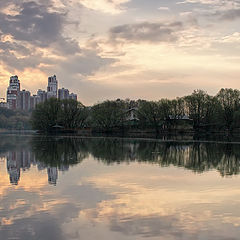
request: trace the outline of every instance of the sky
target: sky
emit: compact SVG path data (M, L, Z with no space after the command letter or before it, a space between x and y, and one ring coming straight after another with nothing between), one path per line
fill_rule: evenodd
M173 98L189 94L196 89L203 89L214 96L221 88L240 88L240 43L240 0L0 0L0 97L5 97L10 76L18 75L21 82L21 87L35 93L39 89L46 89L47 77L56 74L60 85L78 94L78 98L83 104L90 105L108 99L114 99L121 98L157 100L161 98Z

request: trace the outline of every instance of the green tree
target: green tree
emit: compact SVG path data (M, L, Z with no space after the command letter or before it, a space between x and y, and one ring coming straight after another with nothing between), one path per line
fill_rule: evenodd
M110 100L94 105L91 109L91 115L92 123L93 127L95 127L104 131L110 131L114 129L115 128L122 128L123 126L124 119L125 115L125 106L124 101L119 100L115 101L108 101Z
M170 119L173 111L172 110L172 104L171 100L165 99L161 99L161 100L157 102L159 115L159 120L162 122L164 122L164 124L163 126L168 129L170 127L171 123Z
M213 129L213 128L217 128L222 125L221 121L221 118L220 113L221 107L217 98L218 97L214 97L207 95L205 105L205 114L203 122L205 125L206 130Z
M154 128L156 133L157 133L158 135L160 126L162 126L163 122L162 118L161 120L161 115L160 108L158 103L153 101L144 101L144 100L139 102L138 115L138 117L140 121L140 126L148 127L152 127Z
M177 99L173 99L170 103L170 110L171 122L170 122L174 129L177 125L182 118L186 115L185 110L185 103L183 98L175 98Z
M240 128L240 110L234 112L233 121L233 127L236 128Z
M72 129L82 128L86 126L86 121L89 115L89 110L81 103L75 100L70 99L66 99L61 101L61 107L58 114L58 121L61 125L65 127L65 128Z
M195 130L199 128L202 123L204 123L204 122L206 115L207 109L206 111L207 102L209 98L209 95L205 92L201 90L195 90L191 95L187 96L184 98L186 105L186 109L189 116L193 121L193 126Z
M17 110L12 110L4 108L0 108L0 128L11 129L31 129L31 125L29 124L30 120L30 113L28 112Z
M55 98L51 98L46 101L37 105L35 110L32 113L31 121L33 128L38 130L45 131L50 131L54 125L58 124L58 120L61 107L61 101Z
M230 89L221 89L217 95L217 98L221 106L221 115L223 119L224 123L224 124L228 130L232 130L233 126L234 118L234 112L239 110L240 106L240 91L235 89L236 90Z

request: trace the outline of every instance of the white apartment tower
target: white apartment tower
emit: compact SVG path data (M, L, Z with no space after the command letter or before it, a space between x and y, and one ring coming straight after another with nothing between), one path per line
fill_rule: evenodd
M18 76L12 76L11 78L10 76L9 86L7 90L7 103L9 104L9 108L12 109L17 109L18 107L18 101L20 89L20 79L19 81Z
M69 99L69 90L64 88L60 89L58 91L58 97L60 100Z
M58 94L58 82L56 76L56 75L49 77L48 80L47 94L47 98L51 98L52 97L57 98Z
M39 98L39 103L43 103L44 102L47 100L47 92L40 89L37 91L37 95Z
M18 103L18 108L22 110L26 111L30 110L30 95L31 95L29 91L23 90L19 92Z
M70 94L69 95L69 99L76 100L77 102L77 94L72 93Z

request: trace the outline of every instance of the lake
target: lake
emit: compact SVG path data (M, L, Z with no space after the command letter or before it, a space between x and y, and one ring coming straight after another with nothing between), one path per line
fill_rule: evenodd
M109 138L84 138L64 137L16 136L1 135L0 140L0 239L41 240L92 240L96 239L113 240L134 240L138 239L179 240L239 240L240 232L240 145L236 143L177 141L163 141Z

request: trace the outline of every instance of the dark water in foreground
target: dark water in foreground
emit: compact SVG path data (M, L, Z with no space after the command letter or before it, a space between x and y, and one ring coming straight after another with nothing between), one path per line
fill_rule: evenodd
M157 239L163 240L239 240L240 232L240 144L175 142L159 142L139 140L106 139L54 138L6 136L0 136L0 239L43 240L92 240L96 239L115 240Z

